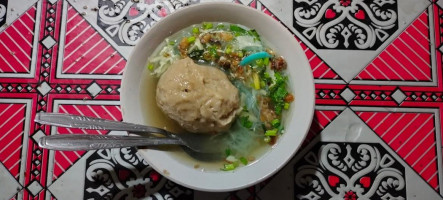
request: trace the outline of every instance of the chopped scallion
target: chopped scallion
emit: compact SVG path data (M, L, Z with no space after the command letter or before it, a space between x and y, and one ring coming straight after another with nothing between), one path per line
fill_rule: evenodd
M229 47L226 47L225 52L226 54L230 54L232 51L233 50Z
M224 164L224 168L221 169L224 171L230 171L235 169L236 168L234 164L232 163L230 164Z
M264 64L262 59L258 59L255 61L257 66L262 67L263 65Z
M288 110L290 106L290 104L288 103L284 103L283 109L284 108L286 110Z
M147 70L153 71L154 67L155 66L151 63L149 63L147 67L149 69Z
M198 34L200 32L198 27L194 27L192 30L192 31L194 34Z
M187 41L190 43L194 42L196 39L194 36L191 36L187 38Z
M244 127L249 129L252 128L253 123L249 120L249 116L241 116L239 119L242 126L244 126Z
M169 44L170 45L175 45L175 41L169 41L168 45Z
M239 159L240 161L243 165L247 165L248 164L248 160L244 157L240 157Z
M215 46L212 46L208 47L209 52L212 57L215 57L217 54L217 47Z
M269 64L269 57L265 57L267 58L264 58L263 64L266 66L270 65Z
M203 22L203 28L206 29L212 29L213 28L213 24L209 22Z
M242 51L239 51L237 55L239 56L237 57L243 57L244 55Z
M278 128L280 125L281 124L279 119L275 118L277 119L275 119L271 121L271 125L275 128Z
M265 88L266 86L266 82L262 80L260 82L260 86L261 88Z
M265 132L265 136L276 136L278 131L278 129L271 129L273 130L268 130Z

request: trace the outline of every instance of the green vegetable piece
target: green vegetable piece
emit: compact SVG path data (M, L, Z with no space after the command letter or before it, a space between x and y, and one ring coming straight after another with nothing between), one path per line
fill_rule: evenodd
M218 24L216 28L219 29L224 29L225 25L224 27L224 24Z
M271 129L273 130L268 130L265 132L265 136L276 136L278 131L278 129Z
M194 60L197 60L203 55L204 51L205 50L195 50L189 53L188 54L189 57Z
M169 41L168 45L169 44L170 45L175 45L175 41Z
M243 34L246 33L246 30L236 25L231 24L230 26L230 30L235 33Z
M252 128L253 123L249 120L249 116L241 116L239 119L242 126L249 129Z
M277 115L280 115L282 112L283 107L280 103L279 105L276 105L274 110Z
M232 152L231 153L231 149L226 149L225 151L226 157L230 156Z
M269 57L265 57L267 58L264 58L263 64L266 66L270 65L269 64ZM269 77L269 74L268 75Z
M196 38L193 36L191 36L187 38L188 42L190 43L195 42Z
M217 51L215 46L211 46L210 48L209 46L209 52L213 58L214 57L217 55Z
M149 63L147 67L149 69L147 70L153 71L154 67L155 66L151 63Z
M228 54L232 53L232 49L230 47L226 47L225 52L227 54Z
M266 82L262 80L260 82L260 86L261 88L265 88L266 84Z
M275 75L275 84L274 86L270 88L270 92L269 96L271 99L274 105L274 110L278 116L279 115L280 115L284 106L284 99L288 93L286 86L287 77L286 76L282 76L280 73L276 72L275 71L274 77Z
M260 37L256 30L252 29L253 30L248 30L247 33L252 36L257 40L260 41Z
M192 30L192 31L194 34L198 34L200 32L198 27L194 27Z
M244 157L240 157L239 159L240 161L243 165L247 165L248 164L248 160Z
M230 164L224 164L224 168L221 169L224 171L230 171L235 169L236 168L234 164L232 163Z
M254 71L252 76L253 76L254 89L259 90L260 88L260 82L259 75L256 73Z
M243 57L244 55L242 51L240 51L236 54L240 57Z
M279 84L284 84L286 82L287 78L286 76L282 76L279 72L275 72L274 77L275 75L276 84L281 85Z
M263 65L263 59L258 59L255 61L257 66L262 67Z
M271 125L275 128L278 128L279 127L281 123L279 119L275 118L277 119L275 119L271 121Z
M284 108L286 110L288 110L290 106L290 103L284 103L283 109Z
M264 138L264 142L267 143L269 143L271 140L270 136L265 136Z
M284 100L284 99L288 93L284 84L283 84L279 86L278 86L276 90L271 94L271 98L275 104L276 103L283 102Z
M203 29L212 29L213 28L213 24L209 22L203 22Z

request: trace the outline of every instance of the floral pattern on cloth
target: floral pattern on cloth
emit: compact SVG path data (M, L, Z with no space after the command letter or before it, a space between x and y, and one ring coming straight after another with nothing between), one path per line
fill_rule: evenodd
M298 30L317 48L322 49L375 50L395 32L398 28L397 0L335 0L331 1L323 0L294 0L293 8L294 10L294 19L293 26Z
M112 149L98 150L87 159L84 199L96 199L117 200L124 199L124 200L145 198L153 200L192 199L193 192L189 189L171 182L157 172L151 167L147 163L137 152L135 148L124 148L120 149Z
M188 5L198 3L200 0L124 0L110 1L100 0L98 3L97 22L98 26L103 29L105 33L111 37L115 43L121 46L134 46L144 33L152 26L162 18L175 11L176 10Z
M296 164L294 168L296 172L295 178L296 198L304 200L317 200L321 199L342 200L362 200L377 199L386 200L391 199L402 200L406 199L405 168L397 161L379 144L347 143L319 143L310 151Z

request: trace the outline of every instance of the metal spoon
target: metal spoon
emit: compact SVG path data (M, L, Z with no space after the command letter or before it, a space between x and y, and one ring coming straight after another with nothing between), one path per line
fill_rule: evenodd
M69 134L64 134L58 135L45 136L39 139L39 146L43 148L54 150L72 151L81 150L91 150L102 149L117 148L132 147L145 146L168 145L185 145L182 141L172 138L143 137L131 136L98 135Z
M123 143L125 141L119 141L119 139L134 141L142 140L146 143L141 144L141 146L148 145L153 145L166 144L170 142L169 144L182 145L198 153L205 153L216 154L224 152L226 148L223 143L214 138L218 135L210 136L199 134L175 134L160 128L124 122L89 117L58 113L37 113L34 121L41 124L51 125L55 126L71 128L91 129L98 130L103 130L126 131L137 134L141 136L151 136L149 137L123 136L118 137L112 136L105 137L99 136L88 136L100 140L111 140L107 142L108 146L112 143L114 145L119 142ZM40 144L48 144L49 139L60 142L64 138L65 142L69 142L69 140L75 139L79 141L86 141L85 136L82 135L60 136L51 136L43 137ZM165 136L167 138L159 138L157 134ZM148 141L156 138L157 143L150 141ZM101 145L106 148L108 147L101 141ZM157 140L159 139L176 139L174 140ZM76 141L75 145L80 145L82 144ZM82 137L83 138L76 139L77 136ZM70 150L74 150L74 146L72 146ZM130 143L125 142L128 146ZM95 148L99 146L95 144Z

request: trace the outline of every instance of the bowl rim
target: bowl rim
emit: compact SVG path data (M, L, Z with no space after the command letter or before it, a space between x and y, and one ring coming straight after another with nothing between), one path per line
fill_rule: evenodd
M145 150L138 149L138 151L149 164L152 167L163 176L183 186L202 191L219 192L233 191L234 190L242 189L255 184L268 178L279 171L291 160L301 147L303 142L307 135L313 119L315 107L315 86L311 68L309 66L308 81L303 87L308 87L309 94L305 94L309 100L305 106L307 111L304 116L306 120L303 137L298 140L297 147L283 157L286 157L280 162L271 166L272 170L260 168L258 168L267 172L249 181L238 180L229 186L222 186L218 185L214 187L209 187L209 185L216 180L207 180L207 185L193 185L188 182L190 181L184 181L171 174L167 173L154 163L151 163L151 159L146 156L151 155L151 158L157 156L159 152L151 149ZM140 38L138 43L134 47L129 55L123 74L121 82L121 87L120 100L122 111L123 121L127 121L130 117L125 108L130 97L124 95L125 91L129 90L129 86L125 84L128 78L126 75L132 60L131 58L135 56L140 49L143 42L151 32L158 27L163 26L173 19L190 10L197 10L206 7L230 6L233 9L240 9L245 11L254 13L261 17L278 28L276 31L281 32L287 36L293 36L283 25L271 17L261 12L247 6L226 2L205 2L188 6L180 9L170 14L155 24ZM224 174L214 176L214 174L222 174L219 172L215 173L205 173L205 177L208 174L210 178L222 178L227 176L234 177L246 170L247 167L243 167L230 172L221 172ZM257 166L270 152L268 152L264 155L253 164L251 166ZM278 143L272 147L272 151L276 151L277 147L282 139L281 137ZM165 156L164 161L167 162L172 162L171 158ZM304 62L310 66L305 54L303 56ZM295 40L297 46L293 48L302 48L294 38L293 44ZM166 152L160 152L164 154Z

